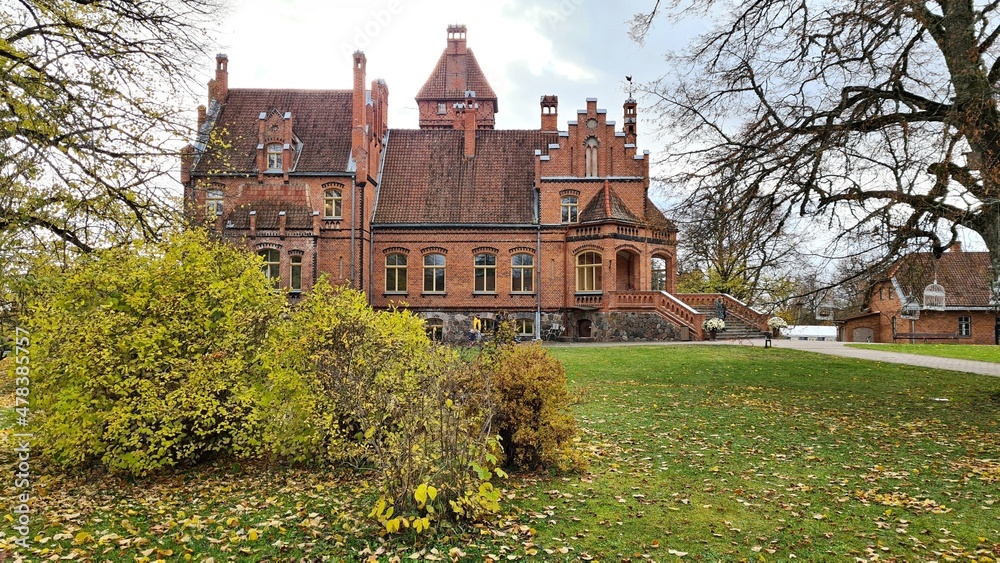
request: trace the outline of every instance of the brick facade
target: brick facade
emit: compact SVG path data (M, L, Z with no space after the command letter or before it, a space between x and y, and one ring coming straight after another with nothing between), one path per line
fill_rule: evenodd
M389 129L387 121L388 87L379 79L366 86L364 53L354 54L354 84L351 90L234 89L228 85L228 58L219 54L208 106L199 108L199 138L182 155L182 178L190 217L217 230L222 236L274 260L278 287L291 288L297 267L304 293L320 275L365 291L376 308L402 303L442 328L446 339L461 340L473 315L492 320L499 313L519 320L521 328L541 334L554 326L568 336L623 339L673 338L678 324L698 325L698 314L670 296L676 284L676 228L649 199L649 154L636 149L635 100L623 103L624 127L620 127L590 98L560 132L556 96L541 96L539 130L496 130L497 98L466 42L465 26L450 26L445 50L418 96L420 130Z
M994 345L998 343L998 321L997 308L991 304L990 280L992 279L989 255L985 252L963 252L959 244L937 259L929 253L916 253L908 255L893 265L871 285L864 311L841 321L840 339L849 342L876 342L891 343L926 342ZM945 310L929 309L923 292L932 282L945 290ZM916 316L906 309L917 309Z

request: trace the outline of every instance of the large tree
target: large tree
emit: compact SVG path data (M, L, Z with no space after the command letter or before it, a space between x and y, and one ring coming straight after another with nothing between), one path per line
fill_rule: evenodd
M826 217L839 230L888 242L887 255L917 242L943 253L963 225L983 236L996 268L1000 263L1000 122L995 89L1000 78L997 14L1000 2L968 0L903 1L899 0L675 0L651 5L648 12L636 15L633 32L641 40L656 33L658 17L680 22L699 17L712 20L711 28L670 61L677 71L648 86L664 124L680 139L673 164L679 172L672 180L687 184L696 193L707 193L734 178L744 187L738 197L766 202L781 216L797 214Z
M205 33L208 17L217 12L217 0L0 0L0 248L5 254L38 242L84 252L138 238L153 239L175 217L176 205L170 174L176 164L177 138L191 138L185 130L191 119L181 113L190 107L190 78L209 42Z

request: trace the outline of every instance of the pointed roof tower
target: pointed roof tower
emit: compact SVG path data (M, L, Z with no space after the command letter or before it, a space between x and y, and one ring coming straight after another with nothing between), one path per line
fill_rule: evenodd
M450 129L463 128L457 120L456 106L460 106L470 94L479 104L476 117L477 129L494 129L495 114L498 110L497 96L487 80L471 49L466 47L466 25L452 25L447 28L447 46L429 77L416 96L419 113L419 125L421 129Z

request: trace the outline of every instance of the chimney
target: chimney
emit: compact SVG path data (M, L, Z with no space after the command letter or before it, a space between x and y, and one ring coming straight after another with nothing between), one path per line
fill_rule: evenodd
M200 104L197 109L197 129L196 134L200 134L202 128L207 119L207 113L206 106Z
M955 240L949 248L949 252L961 252L963 251L962 247L962 243L963 242Z
M286 227L287 223L287 218L286 211L279 211L278 215L279 229L279 236L283 239L285 236Z
M313 236L317 238L320 234L321 223L320 214L318 211L313 211L312 214L313 226L312 224L313 232Z
M465 95L464 110L460 113L463 119L464 139L464 153L466 158L471 158L475 156L475 152L477 121L476 117L478 106L475 97L475 91L466 91Z
M626 136L626 143L630 143L634 144L636 140L637 106L636 100L630 97L624 104L624 132Z
M248 212L249 222L250 236L253 237L255 236L256 226L256 211L252 210Z
M545 95L541 97L540 105L541 107L541 131L558 131L558 121L557 114L558 98L554 95Z
M355 162L356 172L356 185L361 186L366 185L368 180L368 148L366 144L367 138L366 131L367 95L365 87L366 65L366 58L363 52L359 50L354 52L353 59L353 74L354 78L353 91L352 122L352 154Z
M450 55L466 55L466 35L467 29L465 25L452 25L447 27L447 33L448 43L446 52Z
M181 149L181 158L180 181L186 187L188 186L191 180L191 175L195 154L195 149L190 143Z
M209 81L209 94L210 100L216 100L220 103L223 103L228 93L228 55L220 53L216 55L216 62L215 79Z

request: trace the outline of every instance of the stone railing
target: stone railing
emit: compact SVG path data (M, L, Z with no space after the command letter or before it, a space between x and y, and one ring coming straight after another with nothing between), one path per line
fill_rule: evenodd
M727 314L737 317L760 330L765 332L770 330L767 324L768 315L758 312L741 301L727 294L719 293L707 293L703 294L676 294L675 296L693 308L713 308L716 299L722 297L725 303Z
M609 293L609 309L614 310L653 310L679 327L687 327L693 340L701 340L703 336L702 324L705 320L705 316L675 297L666 292L658 291L615 291Z
M585 295L575 295L575 305L578 307L601 308L602 304L602 294L587 294Z

